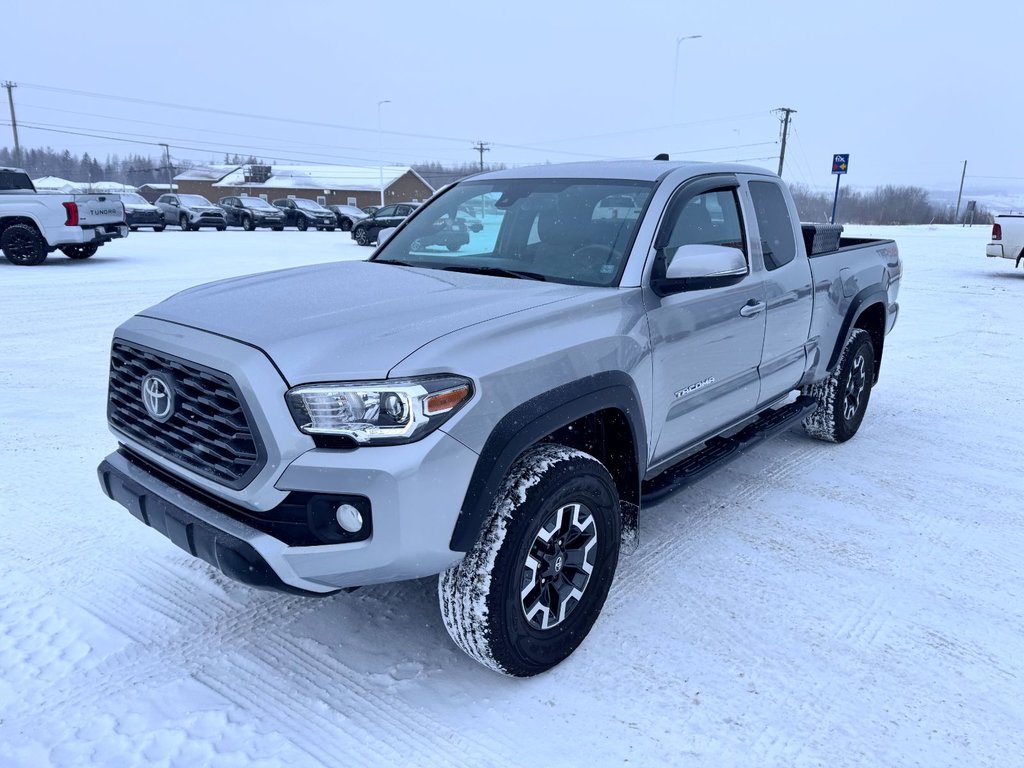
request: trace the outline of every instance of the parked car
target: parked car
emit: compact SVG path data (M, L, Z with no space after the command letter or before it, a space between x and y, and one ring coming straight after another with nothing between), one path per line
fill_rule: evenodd
M162 232L166 225L158 208L137 193L120 194L121 201L125 210L125 219L131 231L136 231L142 227L150 227L157 232Z
M472 658L501 673L525 677L548 670L575 651L599 617L622 554L635 551L643 507L698 480L774 434L787 434L801 421L809 437L840 444L856 436L880 376L887 334L897 321L902 264L893 240L833 237L829 245L799 224L790 191L778 176L761 168L732 164L648 161L537 166L476 175L450 186L409 219L366 261L344 261L234 279L183 291L129 319L113 333L107 417L118 446L98 467L102 491L179 547L245 584L317 596L347 588L437 575L441 620L454 642ZM478 248L415 254L411 245L464 203L490 196L497 210ZM643 218L593 218L599 200L628 193L643 201ZM858 454L828 451L837 468ZM700 572L687 573L687 588L700 591ZM739 504L730 517L757 513ZM657 559L657 543L643 557Z
M351 232L352 237L359 245L367 246L377 241L380 230L396 227L401 223L418 207L420 203L402 203L379 208L372 214L355 224Z
M189 194L166 194L159 197L155 204L160 211L165 224L176 224L184 231L196 231L203 227L213 227L220 231L226 230L227 224L226 218L223 210L201 195Z
M368 214L361 209L355 206L334 204L326 207L336 215L338 225L342 231L350 231L355 223L367 217Z
M435 220L431 226L431 231L424 233L410 244L410 251L423 252L434 246L441 246L454 253L470 242L468 219L461 214L457 214L453 221L446 212Z
M33 266L41 264L51 252L59 249L70 259L86 259L94 255L101 245L113 239L127 237L129 230L124 218L124 206L115 194L39 194L24 169L0 167L0 249L8 261L18 266Z
M283 230L286 220L285 214L278 208L259 197L237 196L220 197L219 206L223 209L228 226L239 226L248 231L252 231L259 227L269 227L276 231Z
M986 256L991 257L1008 259L1014 261L1015 267L1019 267L1024 259L1024 214L1006 214L995 216L991 234L991 240L986 247Z
M289 198L273 200L273 205L283 211L285 216L285 226L294 226L299 230L304 231L311 227L321 230L334 231L337 226L337 220L335 214L312 200L300 198Z

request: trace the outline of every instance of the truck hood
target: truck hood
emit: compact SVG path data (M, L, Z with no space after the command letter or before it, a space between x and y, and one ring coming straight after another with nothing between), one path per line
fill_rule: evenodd
M224 280L186 290L140 313L145 316L203 330L260 348L274 362L290 385L331 381L381 379L406 356L439 337L479 323L573 297L583 289L574 286L364 262L357 261L305 267Z

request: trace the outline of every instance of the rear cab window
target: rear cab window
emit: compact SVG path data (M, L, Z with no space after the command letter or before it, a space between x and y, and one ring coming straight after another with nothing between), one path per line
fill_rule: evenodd
M793 224L785 197L777 184L765 181L751 181L748 185L754 207L755 216L760 234L761 246L766 269L770 271L777 269L793 261L796 255L796 244Z

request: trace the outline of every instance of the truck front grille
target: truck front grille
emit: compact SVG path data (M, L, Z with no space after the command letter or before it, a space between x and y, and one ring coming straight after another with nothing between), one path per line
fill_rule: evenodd
M226 374L143 347L116 340L112 346L108 404L108 419L114 428L163 457L182 467L235 490L243 488L262 468L266 460L266 453L232 378ZM173 407L170 414L161 421L154 417L143 401L143 381L151 374L157 374L162 382L173 390Z

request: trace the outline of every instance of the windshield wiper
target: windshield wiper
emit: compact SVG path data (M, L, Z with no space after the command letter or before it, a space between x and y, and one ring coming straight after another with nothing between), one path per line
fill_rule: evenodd
M381 263L385 264L409 267L418 267L423 265L415 264L399 260L387 259L372 259L367 263Z
M546 281L546 277L538 273L519 270L514 270L497 267L458 265L456 266L447 266L443 268L446 271L452 271L508 277L520 279L526 279L540 281Z

